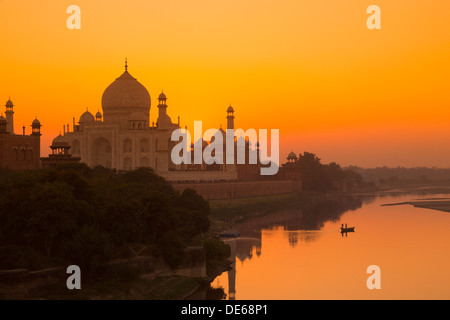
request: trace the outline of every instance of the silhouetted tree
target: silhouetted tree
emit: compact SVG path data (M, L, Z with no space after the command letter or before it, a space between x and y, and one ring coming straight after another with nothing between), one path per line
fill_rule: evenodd
M209 230L209 204L193 190L187 190L180 195L163 178L156 175L153 170L142 168L127 172L118 172L100 167L90 168L83 164L61 166L56 168L18 172L0 170L0 257L12 257L13 261L7 265L16 267L34 265L31 261L25 261L21 255L11 255L11 248L66 260L70 263L78 263L95 272L99 266L112 257L119 248L132 243L141 243L154 248L154 252L172 266L177 266L183 260L183 249L192 238Z

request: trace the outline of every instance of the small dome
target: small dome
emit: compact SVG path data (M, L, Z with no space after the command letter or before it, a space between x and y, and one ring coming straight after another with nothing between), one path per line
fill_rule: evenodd
M130 121L146 121L149 119L147 119L145 114L141 112L135 112L131 114L129 118Z
M163 91L159 96L159 98L157 99L162 100L167 100L167 98L165 94L164 93Z
M53 139L52 146L68 146L69 144L68 142L64 140L64 138L60 133L58 137L57 135L57 137Z
M6 103L6 105L4 106L9 107L13 107L14 106L13 102L9 99Z
M99 111L97 112L95 117L97 118L101 118L102 116L102 115Z
M40 121L36 118L32 123L32 125L40 126Z
M227 110L228 113L233 113L234 111L233 107L230 105Z
M61 136L61 132L58 136L53 139L53 143L60 142L64 141L64 139L62 135Z
M94 117L89 111L86 111L86 112L82 114L79 120L80 123L95 122L95 118Z
M297 157L295 153L294 152L290 152L287 158L289 160L293 159L291 160L297 160Z

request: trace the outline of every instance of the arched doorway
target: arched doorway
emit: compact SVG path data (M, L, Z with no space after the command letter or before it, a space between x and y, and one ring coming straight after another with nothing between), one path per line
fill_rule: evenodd
M126 153L131 153L132 151L132 141L128 138L124 140L123 145L123 152Z
M71 150L73 155L80 155L81 146L79 141L78 140L74 140L72 143L72 150Z
M132 159L128 157L127 156L124 160L123 165L123 169L126 170L131 170L132 168Z
M142 159L141 157L140 163L140 167L150 167L150 161L148 157L143 157Z
M101 137L101 138L96 139L92 145L92 165L94 166L98 165L103 166L107 168L111 168L112 162L111 144L110 143L106 138Z
M148 139L144 138L145 139L141 139L140 144L140 152L145 153L151 152L150 151L150 144Z

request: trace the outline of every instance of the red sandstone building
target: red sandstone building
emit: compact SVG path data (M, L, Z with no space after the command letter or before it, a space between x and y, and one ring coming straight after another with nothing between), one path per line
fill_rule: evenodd
M5 114L6 118L2 115L0 115L0 167L7 168L15 170L34 169L40 168L40 130L41 124L36 118L32 123L32 131L30 135L25 135L25 127L24 127L21 135L14 133L14 121L13 117L14 113L14 105L11 100L8 100L6 104L6 109Z
M42 166L44 168L48 168L55 167L61 164L76 163L80 162L81 158L79 157L74 157L69 153L70 145L66 142L61 134L54 139L51 146L52 153L47 157L41 158Z

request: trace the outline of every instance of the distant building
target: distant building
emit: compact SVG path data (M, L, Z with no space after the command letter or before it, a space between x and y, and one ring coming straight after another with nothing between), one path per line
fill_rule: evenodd
M22 135L15 134L14 129L14 105L12 101L8 100L5 105L6 109L5 113L6 118L0 115L0 167L7 168L15 170L34 169L40 168L40 130L41 124L36 118L32 123L32 130L30 135L25 135L25 127L23 127Z
M297 155L293 152L292 152L288 155L287 160L287 162L283 164L282 165L277 175L279 179L286 180L294 180L301 181L302 177L301 169L298 165L297 161L298 161Z
M56 167L58 165L68 163L76 163L80 162L81 158L79 157L73 157L73 155L69 153L70 145L64 141L63 137L60 133L60 135L54 139L51 146L52 153L47 157L41 158L42 168Z

